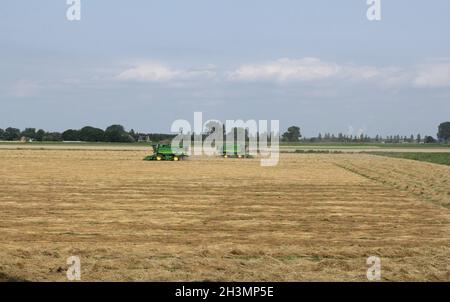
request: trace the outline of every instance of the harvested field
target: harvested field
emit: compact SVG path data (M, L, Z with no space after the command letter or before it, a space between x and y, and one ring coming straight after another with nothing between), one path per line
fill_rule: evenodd
M373 255L382 258L382 280L450 280L450 210L444 207L449 203L450 167L420 162L362 154L283 154L279 165L271 168L260 167L258 160L194 159L181 162L143 162L145 151L51 150L0 150L0 278L34 280L66 280L66 258L73 255L81 256L83 280L141 281L218 280L243 281L279 281L366 280L366 258Z
M443 153L431 153L419 152L415 153L409 152L410 153L396 152L372 152L369 154L374 154L382 156L387 156L391 157L408 159L433 163L441 164L450 166L450 154L449 152Z
M335 163L339 166L376 181L396 188L410 192L422 199L431 201L450 209L450 167L429 163L406 159L379 158L376 156L360 156L342 155Z

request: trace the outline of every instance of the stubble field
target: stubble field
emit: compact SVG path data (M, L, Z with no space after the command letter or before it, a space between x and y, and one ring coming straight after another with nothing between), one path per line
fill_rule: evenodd
M66 259L70 256L80 256L83 281L283 281L366 280L367 256L377 256L381 258L383 280L450 280L450 167L414 161L363 154L282 154L279 166L261 167L258 160L241 160L210 158L194 158L181 162L143 162L145 151L55 150L0 150L0 278L39 281L66 280Z

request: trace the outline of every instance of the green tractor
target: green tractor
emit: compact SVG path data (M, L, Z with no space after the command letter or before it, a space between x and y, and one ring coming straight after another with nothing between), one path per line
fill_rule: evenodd
M154 144L156 145L152 145L153 149L153 154L148 156L144 158L144 160L151 161L177 161L182 160L188 157L187 153L185 149L176 147L172 147L171 145L163 144Z
M225 144L221 147L219 147L219 153L222 157L227 158L250 158L253 157L249 154L248 149L244 146L237 144L231 144L233 145L227 144L229 145Z

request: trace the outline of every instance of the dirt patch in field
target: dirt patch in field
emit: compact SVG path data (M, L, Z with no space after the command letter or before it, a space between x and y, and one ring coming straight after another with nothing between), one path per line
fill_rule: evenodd
M81 257L82 280L135 281L146 280L165 281L190 280L279 281L366 280L367 256L379 256L382 260L382 280L450 280L450 211L404 188L373 180L361 174L376 164L381 166L388 159L366 155L283 155L278 167L261 167L259 160L211 159L193 159L181 162L143 162L144 151L121 152L37 150L2 150L0 157L0 272L29 280L66 280L66 258L73 255ZM394 167L427 176L428 167L424 162L423 170L392 158ZM354 170L358 173L348 170L352 161ZM387 174L386 178L398 176Z

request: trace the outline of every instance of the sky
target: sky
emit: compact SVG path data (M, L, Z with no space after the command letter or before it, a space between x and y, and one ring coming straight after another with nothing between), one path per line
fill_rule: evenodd
M436 135L438 123L450 120L450 0L381 0L381 21L368 21L366 14L368 7L366 0L276 0L130 0L81 0L81 21L67 21L67 0L3 0L0 4L0 129L12 126L19 128L32 127L57 131L89 125L102 128L118 123L141 132L170 132L170 126L177 118L193 122L194 111L203 112L204 119L233 120L279 120L282 130L294 124L300 126L304 136L315 136L320 132L377 135Z

